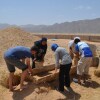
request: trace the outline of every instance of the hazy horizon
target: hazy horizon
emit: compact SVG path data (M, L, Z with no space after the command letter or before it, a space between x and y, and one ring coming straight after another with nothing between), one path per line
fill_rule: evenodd
M0 23L1 24L6 24L19 26L28 25L35 25L36 26L36 24L29 24L31 23L20 25L14 24L4 23ZM83 19L70 21L64 21L66 22L70 22L68 23L76 21L80 21L84 20L82 21L87 20L92 20L97 19L99 18L96 18L92 19ZM40 25L49 25L47 26L51 25L65 23L63 22L60 23L56 22L52 24L38 24L37 26Z

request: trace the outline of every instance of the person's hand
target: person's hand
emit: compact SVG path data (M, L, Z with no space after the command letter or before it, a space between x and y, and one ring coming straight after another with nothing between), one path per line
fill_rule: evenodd
M31 61L35 62L36 60L36 58L35 58Z
M42 59L41 62L44 63L44 59Z
M31 67L27 68L29 69L30 74L33 74L33 71Z
M54 75L56 75L57 71L57 68L55 66L55 70L53 74Z
M54 77L56 74L56 72L54 72L53 75Z

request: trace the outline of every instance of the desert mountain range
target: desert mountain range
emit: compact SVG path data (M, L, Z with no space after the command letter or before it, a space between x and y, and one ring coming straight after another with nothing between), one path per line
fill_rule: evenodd
M17 26L17 25L2 24L0 24L0 29L3 29L14 26L17 27L21 27L19 28L23 29L28 32L44 33L100 33L100 18L96 18L96 19L87 20L83 20L68 22L60 23L56 23L52 25L34 25L30 24Z

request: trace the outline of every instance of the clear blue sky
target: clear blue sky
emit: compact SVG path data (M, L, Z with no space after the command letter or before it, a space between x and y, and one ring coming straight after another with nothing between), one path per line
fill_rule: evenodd
M55 23L59 23L69 21L73 21L78 20L99 18L100 16L100 0L0 0L0 23L16 24L18 25L33 24L37 25L42 24L50 25Z

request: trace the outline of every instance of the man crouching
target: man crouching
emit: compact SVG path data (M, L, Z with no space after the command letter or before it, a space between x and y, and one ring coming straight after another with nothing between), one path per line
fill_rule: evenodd
M28 73L28 70L32 75L32 69L30 65L30 60L32 53L34 55L36 53L37 49L36 47L32 47L31 50L29 48L22 46L16 46L16 47L8 49L4 54L4 58L8 69L10 73L9 74L9 87L10 91L13 91L13 84L12 86L14 76L15 68L15 66L20 69L22 70L21 78L20 83L20 90L22 90L26 87L23 85L23 83ZM25 62L22 61L26 60L26 65Z

